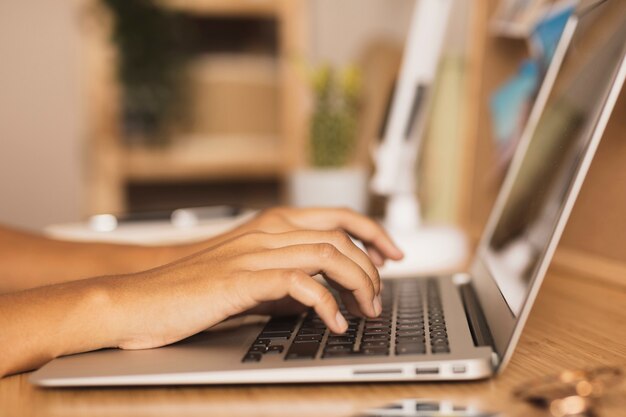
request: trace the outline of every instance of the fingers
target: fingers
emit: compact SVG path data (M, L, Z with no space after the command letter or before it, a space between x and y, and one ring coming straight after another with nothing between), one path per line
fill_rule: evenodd
M360 310L359 305L357 301L351 293L341 292L339 294L342 301L343 305L349 313L355 316L360 317L364 317L364 314Z
M250 272L245 281L246 290L250 292L255 302L259 303L277 300L288 296L307 306L312 307L333 333L344 333L348 326L346 320L340 312L336 300L328 289L316 281L309 275L303 271L295 269L268 269L262 271Z
M333 213L338 222L338 226L344 229L354 236L378 250L386 257L396 260L402 259L403 255L402 251L398 248L387 233L380 224L365 216L348 209L338 209Z
M263 251L243 256L242 262L248 270L279 269L295 269L303 271L310 275L321 273L327 278L338 284L343 291L350 292L358 302L360 310L369 317L377 317L380 312L376 302L377 294L371 279L359 265L343 254L334 245L327 243L315 243L313 244L301 244Z
M376 222L368 217L349 209L320 208L318 209L311 209L306 212L306 222L311 224L301 225L305 227L312 227L315 225L326 229L330 229L339 227L345 230L350 234L377 249L384 257L396 260L400 260L404 256L401 250L397 247L384 229Z
M339 230L333 231L299 231L270 235L264 234L258 237L266 248L278 248L301 244L329 243L334 246L343 254L359 265L368 276L372 282L376 294L380 294L380 279L378 271L372 261L362 250L358 248L346 233Z
M370 244L365 244L365 247L368 254L372 262L378 267L382 267L384 264L384 256L374 247Z

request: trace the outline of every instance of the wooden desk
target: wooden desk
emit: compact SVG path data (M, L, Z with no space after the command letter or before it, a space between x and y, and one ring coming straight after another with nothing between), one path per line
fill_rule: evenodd
M561 270L549 273L516 352L508 368L502 376L491 380L467 383L399 383L267 386L197 387L75 389L37 389L27 382L27 374L10 377L0 381L0 416L161 416L165 415L188 416L321 416L348 416L364 407L383 404L401 398L426 398L449 399L461 404L472 404L485 410L505 411L507 416L543 416L548 415L511 399L512 388L534 377L558 372L564 369L601 365L626 365L626 285L587 277L580 277ZM625 399L621 409L614 409L605 415L622 416L626 405Z

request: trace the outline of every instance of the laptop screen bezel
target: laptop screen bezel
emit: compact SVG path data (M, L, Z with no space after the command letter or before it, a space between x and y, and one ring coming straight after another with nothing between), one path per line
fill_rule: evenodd
M585 19L577 11L568 21L533 108L516 153L494 205L477 250L477 254L470 270L474 286L493 337L496 352L499 358L498 369L503 369L512 354L542 283L577 197L581 188L622 87L626 73L626 49L622 49L622 55L618 69L611 83L611 87L604 98L598 105L601 110L595 125L590 131L591 139L575 176L551 239L531 279L530 287L520 312L516 318L503 295L486 261L490 240L503 211L519 171L527 149L534 134L562 65L563 61L579 27L580 19Z

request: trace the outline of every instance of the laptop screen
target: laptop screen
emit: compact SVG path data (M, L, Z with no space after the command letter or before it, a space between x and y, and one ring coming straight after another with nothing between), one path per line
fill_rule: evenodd
M491 275L495 280L510 310L516 317L520 314L533 280L545 256L588 147L604 104L620 67L626 43L626 1L597 2L586 8L581 8L569 24L577 23L574 35L561 41L570 43L544 107L531 136L519 151L525 153L514 162L517 172L509 184L509 192L500 206L502 211L486 240L483 259Z

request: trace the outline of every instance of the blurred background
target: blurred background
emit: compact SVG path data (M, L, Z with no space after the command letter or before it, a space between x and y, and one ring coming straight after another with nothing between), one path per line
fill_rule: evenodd
M0 221L34 230L50 224L81 220L94 213L152 211L181 207L226 204L257 208L293 202L287 187L293 172L314 167L372 173L370 151L380 137L415 0L287 0L86 0L43 2L6 0L0 3L0 188L2 195ZM467 15L460 6L455 12L447 54L456 60L463 54ZM379 211L381 205L368 195L362 210ZM439 214L449 217L444 206Z
M38 231L54 223L62 228L69 223L85 228L84 220L97 213L140 213L220 204L256 209L281 204L348 205L374 216L383 216L384 199L373 194L369 185L374 169L372 153L381 139L414 8L423 0L63 0L54 1L4 0L0 2L0 223ZM454 0L429 109L426 129L414 175L425 225L453 225L475 243L482 231L564 25L578 0ZM626 181L623 165L626 98L621 98L573 213L556 260L570 266L590 257L603 264L626 259L623 242L626 225L624 192L605 192ZM71 238L106 238L92 233Z
M384 199L372 193L368 183L374 170L372 154L383 133L413 11L420 0L81 0L45 2L4 0L0 6L0 222L36 230L48 225L82 221L97 213L134 213L223 204L256 209L281 204L347 205L375 216L383 215ZM416 173L423 218L426 222L460 226L473 240L481 233L561 30L576 0L497 0L485 2L454 0ZM610 184L614 163L605 163L600 180ZM582 203L583 210L591 211L595 205Z

